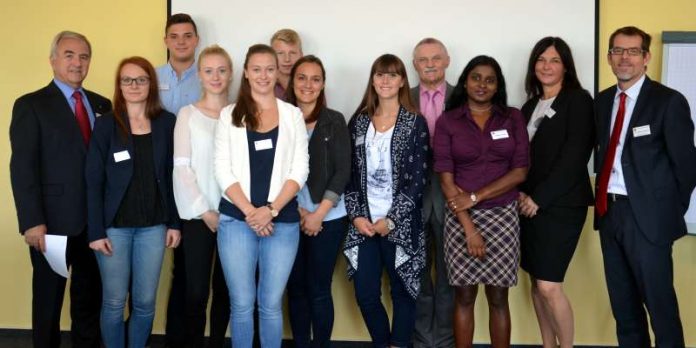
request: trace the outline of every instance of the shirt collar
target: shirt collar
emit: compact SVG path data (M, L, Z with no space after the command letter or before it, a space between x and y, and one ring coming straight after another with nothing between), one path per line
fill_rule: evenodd
M182 73L182 77L181 78L182 80L187 78L188 76L197 71L197 61L194 60L193 64ZM169 75L173 77L177 77L176 73L169 60L165 66L167 71Z
M426 88L425 88L423 84L419 84L419 92L421 96L425 95L426 94L433 95L432 93L436 92L434 91L440 92L441 95L444 96L446 91L446 82L444 81L438 85L434 90L430 90Z
M468 104L465 104L454 110L459 110L455 113L455 117L460 118L465 118L473 120ZM503 117L507 115L504 109L499 106L494 104L492 107L492 112L491 117Z
M615 95L615 99L618 99L621 93L625 93L631 100L637 100L638 96L646 78L646 74L643 74L639 80L630 87L624 91L623 91L617 86L616 94Z
M60 90L67 100L71 100L73 94L75 90L79 91L83 96L84 98L84 92L81 87L80 87L76 89L54 77L53 81L55 84Z

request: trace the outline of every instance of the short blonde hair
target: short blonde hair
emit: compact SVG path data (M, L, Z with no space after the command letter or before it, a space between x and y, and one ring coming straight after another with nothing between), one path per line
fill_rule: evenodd
M281 29L276 32L271 38L270 43L271 45L274 41L278 40L282 41L288 44L294 44L298 46L301 51L302 47L302 43L299 35L296 31L291 29L285 28L286 29Z

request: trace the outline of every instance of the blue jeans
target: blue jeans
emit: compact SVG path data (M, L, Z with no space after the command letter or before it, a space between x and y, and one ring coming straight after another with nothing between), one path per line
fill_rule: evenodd
M388 241L386 237L376 236L365 239L359 248L358 257L359 262L358 268L353 277L356 298L373 343L374 347L411 347L411 339L413 334L415 323L416 300L410 296L395 269L395 261L396 245ZM386 269L390 282L392 302L393 304L392 327L390 332L389 321L386 311L381 301L381 281L383 269Z
M294 347L299 348L320 347L329 347L334 321L334 310L331 289L332 277L340 247L348 229L348 221L346 217L322 222L322 231L316 236L301 235L299 248L288 284L288 303L289 317L293 335ZM310 343L313 334L313 344Z
M166 228L163 224L149 227L135 228L108 228L106 234L112 246L112 256L106 256L96 251L97 260L100 271L103 287L103 296L101 314L101 323L102 337L106 348L120 348L126 346L124 336L124 310L132 276L132 288L130 292L133 306L133 310L129 317L128 332L128 348L139 348L144 346L151 331L154 316L158 284L165 247Z
M218 250L230 296L231 316L232 346L236 348L251 348L254 334L253 312L255 303L258 297L259 325L261 347L281 347L283 326L282 307L282 296L295 259L299 241L299 223L274 223L272 236L260 237L243 221L221 214L217 235L218 239ZM258 266L258 285L256 281L256 272Z

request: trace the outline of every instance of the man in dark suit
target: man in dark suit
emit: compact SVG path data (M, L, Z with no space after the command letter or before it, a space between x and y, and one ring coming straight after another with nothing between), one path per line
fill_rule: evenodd
M673 242L687 232L683 217L688 207L691 193L696 185L696 150L694 146L694 127L686 99L678 92L651 80L644 73L650 58L650 36L637 27L623 27L611 34L607 58L618 83L600 93L596 99L597 131L597 168L599 172L596 183L595 228L599 229L607 284L613 314L616 320L619 346L635 348L651 346L645 307L648 312L657 347L684 347L684 338L673 281L672 248Z
M29 246L33 270L32 326L34 347L58 347L60 343L60 319L66 280L51 269L43 254L46 248L45 234L67 236L66 258L71 270L71 334L73 347L100 347L99 317L101 301L101 284L95 256L88 246L86 234L86 202L84 164L88 141L95 118L111 109L110 100L82 88L82 83L87 75L91 56L91 46L83 35L65 30L54 38L51 48L50 61L55 77L46 87L20 97L14 104L10 129L11 149L10 173L20 232Z
M424 192L423 205L423 221L429 243L427 265L422 277L421 292L417 301L416 321L414 335L414 344L415 348L430 347L454 347L452 323L454 300L453 290L448 282L444 257L444 199L437 174L430 170L429 183ZM415 46L413 54L413 64L419 76L419 84L410 90L412 100L427 121L432 141L436 122L443 111L446 100L451 95L453 88L445 79L445 73L450 61L447 50L442 42L434 38L424 38ZM433 260L435 264L435 283L433 284L431 273Z

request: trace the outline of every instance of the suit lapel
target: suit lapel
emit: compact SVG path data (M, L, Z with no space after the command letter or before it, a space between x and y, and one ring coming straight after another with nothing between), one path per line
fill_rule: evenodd
M650 98L649 94L652 82L647 76L646 77L642 86L639 93L638 98L634 107L628 127L626 138L632 133L629 133L636 124L643 114L646 107L647 102Z
M162 115L158 115L158 116L151 120L151 132L152 136L153 156L153 161L155 169L155 173L161 173L163 168L159 168L163 163L157 159L166 158L166 148L167 144L166 139L164 132L165 130L163 126L159 124L163 119Z
M48 85L47 89L50 100L48 105L51 109L50 112L55 115L58 124L66 124L72 133L71 137L76 137L80 139L79 143L82 145L82 150L86 152L86 146L82 140L83 138L73 110L62 92L54 82L52 82Z

